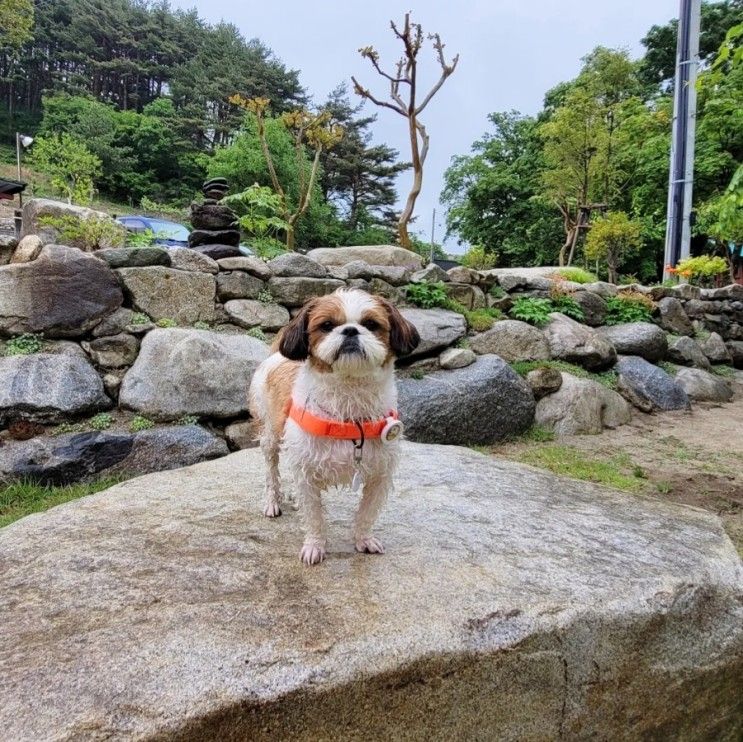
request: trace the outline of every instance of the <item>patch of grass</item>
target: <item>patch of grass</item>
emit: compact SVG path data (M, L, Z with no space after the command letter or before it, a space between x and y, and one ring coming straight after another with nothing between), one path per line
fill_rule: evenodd
M137 415L130 421L129 428L131 432L138 432L153 428L155 425L155 423L149 419L143 416Z
M602 461L590 458L583 452L570 446L554 444L528 449L520 454L519 461L534 466L547 469L557 474L577 479L601 484L630 492L636 492L642 489L643 485L642 481L632 473L627 473L624 467L624 460L620 463L613 459L609 461Z
M578 267L565 267L553 273L551 277L558 277L558 278L576 283L583 284L592 283L597 281L597 277L593 273Z
M176 321L170 318L161 318L155 323L157 327L162 328L173 328L178 326Z
M88 426L97 431L104 431L111 427L113 423L113 416L109 413L103 412L95 415L88 422Z
M478 453L486 455L492 453L492 450L489 446L473 444L473 445L468 446L470 449Z
M263 331L260 327L254 327L249 329L246 334L251 337L255 338L264 342L267 342L267 337Z
M29 514L43 511L60 504L101 491L120 482L124 478L107 478L94 483L76 484L60 487L39 484L27 481L23 481L6 485L0 487L0 528L5 526Z
M697 327L694 332L694 338L698 340L703 341L709 338L712 333L708 330L701 327Z
M499 285L495 284L489 288L488 294L495 299L501 299L505 297L508 293Z
M53 431L52 430L52 435L59 435L71 433L77 433L84 432L84 424L77 422L78 423L63 422L55 427Z
M40 352L43 347L43 339L41 335L30 333L24 333L24 334L11 338L5 342L4 355L9 356L24 355L28 355Z
M670 362L666 361L660 361L656 364L670 376L674 377L677 373L680 367Z
M461 337L453 346L460 349L470 349L470 344L469 339L466 337Z
M531 371L535 369L544 367L553 368L561 372L568 373L579 378L585 378L594 380L612 390L616 391L618 379L618 375L616 371L610 369L602 372L592 372L587 370L580 366L563 361L557 360L544 360L542 361L520 361L511 363L512 368L520 375L524 377Z
M531 427L520 436L522 440L541 443L546 442L552 442L555 438L555 433L552 431L538 424L534 423Z
M425 372L421 369L414 369L410 374L410 378L411 378L415 380L422 380L425 376Z
M656 487L657 491L661 494L669 494L673 488L671 482L665 481L660 481L656 483Z
M483 332L491 328L496 321L502 319L503 315L501 311L495 308L483 308L469 311L465 310L464 315L469 328L476 332Z
M732 366L724 365L712 365L711 372L721 377L728 378L734 378L735 374L735 370Z
M266 289L262 289L258 292L257 299L260 303L274 303L274 298L270 290Z
M635 291L622 291L616 296L606 298L607 311L605 321L605 325L614 325L635 322L650 322L655 305L651 298Z

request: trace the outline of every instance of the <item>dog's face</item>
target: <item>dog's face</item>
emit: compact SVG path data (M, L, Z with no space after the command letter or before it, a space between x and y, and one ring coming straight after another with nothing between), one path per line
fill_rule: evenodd
M362 376L375 368L379 368L392 359L410 353L420 342L419 334L413 325L402 317L399 311L387 300L356 289L341 289L330 295L316 298L308 302L285 329L280 341L279 351L290 360L303 360L310 358L321 370L338 372L345 375Z

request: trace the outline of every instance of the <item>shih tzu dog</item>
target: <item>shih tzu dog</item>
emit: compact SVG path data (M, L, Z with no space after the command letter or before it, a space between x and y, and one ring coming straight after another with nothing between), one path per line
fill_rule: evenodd
M396 416L397 394L394 376L394 358L413 352L420 339L417 330L385 299L354 289L340 289L333 294L309 300L279 336L274 353L257 369L250 386L251 415L262 423L260 443L266 462L266 517L281 516L282 493L279 472L279 454L282 444L293 471L305 525L305 537L299 558L308 565L323 561L326 549L326 529L321 497L327 488L348 486L363 493L353 527L354 545L359 552L384 553L383 545L371 532L391 485L398 459L401 425Z

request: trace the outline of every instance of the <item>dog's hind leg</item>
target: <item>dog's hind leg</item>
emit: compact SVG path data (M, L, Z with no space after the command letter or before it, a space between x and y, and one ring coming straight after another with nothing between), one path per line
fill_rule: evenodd
M266 469L266 501L263 513L268 517L277 517L281 515L282 492L279 471L279 458L281 439L275 435L268 424L261 435L260 444L265 459Z

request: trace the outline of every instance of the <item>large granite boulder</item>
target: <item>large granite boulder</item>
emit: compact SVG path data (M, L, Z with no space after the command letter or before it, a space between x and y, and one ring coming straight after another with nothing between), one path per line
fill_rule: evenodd
M17 417L46 422L57 422L76 416L109 408L112 402L105 394L102 380L83 354L62 352L0 357L0 425Z
M145 336L137 359L122 381L119 401L122 407L131 409L157 420L173 420L188 414L215 417L231 417L247 412L247 390L255 369L270 354L267 346L259 340L245 335L229 335L203 330L181 329L155 329Z
M153 245L139 248L110 248L97 251L94 255L107 263L109 267L114 269L130 267L164 266L169 267L171 263L170 250Z
M620 394L591 379L578 378L568 373L562 373L562 383L557 391L541 398L537 403L535 418L536 423L560 435L587 434L597 434L602 432L604 428L615 428L631 421L631 406Z
M226 271L245 271L263 280L268 280L273 274L265 261L253 256L240 256L234 257L223 258L217 261L219 268Z
M719 376L697 368L682 368L676 373L675 380L682 388L690 399L695 401L718 402L729 402L733 397L733 390L730 382Z
M377 530L388 549L384 557L355 554L347 534L358 499L343 491L326 497L331 541L328 558L320 567L304 568L296 558L302 538L299 516L290 511L273 523L262 517L264 467L262 453L255 448L182 470L152 474L22 520L0 531L0 625L2 629L0 726L7 740L77 739L244 740L480 739L485 740L618 739L734 740L743 726L740 680L743 669L743 580L740 559L716 516L702 510L631 495L458 448L404 443L395 491L381 517Z
M600 370L612 366L616 360L616 351L611 342L601 335L598 331L584 325L560 313L550 313L550 323L545 327L545 334L550 350L551 358L557 359L581 365L590 370Z
M332 293L337 289L345 286L344 282L338 279L324 278L289 277L272 277L266 285L276 301L290 307L301 307L305 302L314 297Z
M473 336L470 340L470 346L475 353L482 354L497 354L507 362L545 360L550 358L550 350L544 335L540 330L524 322L513 320L503 320L495 323L491 329Z
M80 337L97 324L102 318L116 310L123 303L123 295L115 276L105 263L77 249L48 244L34 262L0 266L0 335L31 333L42 333L50 337Z
M228 451L226 443L220 438L196 425L186 425L151 429L134 433L122 432L93 432L66 434L53 437L38 437L25 441L11 441L0 448L0 483L8 483L19 480L28 480L42 484L59 486L122 474L129 476L177 468L226 455Z
M409 280L413 283L432 283L449 282L450 280L448 273L435 263L430 263L421 269L412 273ZM471 283L470 281L465 283Z
M26 201L23 206L21 238L34 234L38 235L44 244L51 244L59 241L59 230L43 222L48 218L55 219L71 218L77 220L87 219L91 218L105 220L111 223L111 239L106 243L100 245L100 247L111 247L123 245L126 235L126 228L116 223L107 213L84 207L49 199L33 198Z
M168 251L171 266L180 270L203 272L214 274L219 273L219 266L217 262L208 256L195 250L183 247L170 247Z
M36 259L39 255L44 245L40 237L34 234L29 234L22 238L17 244L10 258L6 263L21 263L30 262Z
M127 296L137 310L145 313L155 320L170 319L182 324L190 324L197 321L211 321L214 316L214 307L216 291L216 281L214 276L207 273L184 271L160 266L124 268L117 270Z
M734 368L743 369L743 341L737 341L733 340L726 343L726 347L730 354Z
M598 327L604 324L607 311L607 307L606 302L602 296L591 291L581 290L573 292L572 297L584 312L584 323L592 327Z
M126 333L104 336L88 341L84 341L80 344L96 365L108 368L121 368L131 365L135 360L139 350L140 342L136 337Z
M217 295L220 301L225 302L234 299L256 299L265 288L266 284L258 278L244 271L228 271L224 272L220 272L217 278Z
M343 266L330 266L327 273L333 277L343 277L340 275L332 275L337 271L345 271L344 279L362 279L368 281L376 278L380 279L393 286L399 286L409 283L411 276L411 270L407 267L402 266L370 265L362 261L354 261Z
M644 411L661 410L685 410L690 408L688 396L680 384L662 369L637 356L627 356L622 358L617 362L616 369L619 374L618 383L618 389L623 396L640 409Z
M732 363L732 357L721 336L715 332L711 332L708 337L702 340L699 344L702 351L709 361L714 364L728 364Z
M232 300L225 303L225 310L231 321L241 327L250 329L256 327L269 331L277 331L290 322L290 313L284 306L274 303L265 303L253 300Z
M405 426L406 438L421 442L456 444L488 444L522 433L533 423L535 402L529 385L502 359L494 355L479 356L475 363L461 369L436 371L419 379L412 378L402 379L398 382L400 416Z
M434 351L445 348L465 336L467 329L466 321L462 314L448 310L440 309L424 309L406 308L401 310L402 315L415 326L420 336L420 343L410 356L413 357L429 354Z
M655 324L644 322L634 322L604 327L598 331L611 342L619 354L640 356L651 362L656 362L665 358L668 350L668 344L666 336L662 329Z
M693 331L693 327L691 321L684 310L682 303L676 297L664 297L657 302L660 318L660 326L665 330L671 333L679 335L691 335Z
M320 263L302 254L293 252L286 252L274 258L267 263L267 266L275 276L284 277L298 277L325 278L327 274L326 268Z
M697 341L689 337L684 336L673 339L668 348L668 358L673 362L680 365L693 366L705 369L710 369L710 363Z
M378 245L376 246L362 246L327 248L318 248L308 252L307 257L326 266L335 265L344 265L353 261L361 260L371 265L404 266L414 270L422 267L423 262L422 258L412 251L394 245Z

